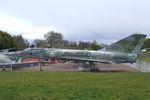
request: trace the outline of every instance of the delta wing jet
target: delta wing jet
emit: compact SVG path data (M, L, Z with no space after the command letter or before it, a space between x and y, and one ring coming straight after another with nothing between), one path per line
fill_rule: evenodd
M95 67L95 62L104 63L109 63L107 64L114 63L132 63L136 62L137 59L139 54L140 54L142 46L143 46L144 41L146 37L146 35L140 34L134 34L132 35L127 37L117 42L112 44L108 47L107 47L105 51L101 51L83 50L79 50L61 49L48 49L50 50L46 51L46 55L50 57L48 58L56 58L59 62L59 60L64 61L73 61L78 62L80 66L86 68L90 69Z
M132 63L136 62L137 59L139 54L140 54L146 35L142 34L133 34L117 42L112 44L108 47L107 47L105 51L100 51L102 50L97 51L87 50L64 49L46 48L35 48L25 49L25 50L7 54L11 59L11 60L16 61L21 58L30 57L36 57L43 61L50 59L53 60L55 59L62 62L69 61L73 61L78 63L80 67L91 69L91 68L95 68L95 64L96 62L109 64L112 63Z

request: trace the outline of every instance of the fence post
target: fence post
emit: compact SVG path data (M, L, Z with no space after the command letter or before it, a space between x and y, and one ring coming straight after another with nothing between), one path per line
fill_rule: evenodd
M39 62L40 71L44 71L42 69L41 63L41 59Z
M11 62L11 73L13 70L13 66Z

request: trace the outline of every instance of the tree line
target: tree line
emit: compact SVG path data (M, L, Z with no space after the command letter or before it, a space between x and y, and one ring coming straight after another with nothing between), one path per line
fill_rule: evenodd
M97 42L95 39L93 42L87 42L81 41L77 42L75 41L71 41L64 39L63 35L62 34L58 32L51 31L49 32L48 33L44 35L44 39L43 40L39 40L39 39L34 40L33 45L37 46L35 47L41 47L52 48L56 48L71 49L84 49L93 50L97 50L101 49L101 47Z
M8 33L6 32L4 32L0 30L0 50L8 49L11 50L15 51L18 50L22 50L28 47L29 43L28 40L23 38L22 35L18 35L12 36Z
M31 45L29 43L27 39L26 39L21 35L17 35L11 36L9 33L5 32L4 32L0 30L0 50L7 49L13 49L15 51L22 50L29 47L29 46L33 47L42 48L54 48L71 49L79 49L86 50L84 49L91 50L98 50L102 48L101 45L98 44L96 40L92 40L94 41L90 42L91 41L87 42L79 40L78 42L74 41L70 41L65 39L64 38L62 34L62 33L51 31L47 33L44 35L44 39L40 40L42 39L35 39ZM142 49L146 48L150 48L150 40L149 38L145 40L144 44Z
M13 49L15 51L22 50L29 47L30 46L30 47L45 48L55 48L72 49L80 49L97 50L101 48L101 46L97 43L98 42L94 40L93 42L89 42L79 41L78 43L74 41L71 41L64 39L62 33L51 31L44 35L44 39L43 40L39 39L35 39L33 43L30 45L28 41L29 40L25 39L22 35L16 35L12 36L8 33L6 32L0 31L0 50L7 49Z

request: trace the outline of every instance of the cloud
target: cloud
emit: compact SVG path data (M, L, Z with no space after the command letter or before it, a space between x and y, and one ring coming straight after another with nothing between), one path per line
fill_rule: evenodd
M42 39L46 33L52 30L58 30L54 27L48 26L35 26L31 23L27 21L17 18L13 16L4 16L0 15L0 30L5 31L9 33L14 35L18 35L22 34L24 38L25 36L25 38L30 40L37 39Z
M32 25L29 23L23 20L16 18L12 16L8 16L0 15L0 23L1 21L0 26L1 30L11 31L14 32L12 31L17 32L30 32L28 31L32 30Z
M65 39L79 41L77 40L89 41L96 40L100 43L111 43L133 33L140 33L147 34L150 38L150 19L149 21L150 15L150 1L146 0L89 0L34 0L16 0L10 1L6 0L1 2L0 11L0 15L5 15L0 17L0 29L15 34L21 34L28 39L43 38L43 35L49 31L53 30L59 32L63 33ZM12 16L6 16L7 14Z

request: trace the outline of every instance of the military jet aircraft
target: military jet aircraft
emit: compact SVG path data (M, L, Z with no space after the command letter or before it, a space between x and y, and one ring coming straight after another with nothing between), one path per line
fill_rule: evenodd
M83 50L79 50L61 49L51 49L45 53L47 54L45 55L49 55L50 59L52 56L52 58L54 57L59 60L69 61L71 61L69 60L79 62L81 67L88 68L88 69L95 68L95 62L106 63L110 64L111 63L132 63L136 62L137 58L138 58L138 54L140 54L142 46L146 37L146 35L140 34L134 34L132 35L127 37L117 42L112 44L108 47L107 47L105 51L99 51Z
M73 61L79 63L79 66L85 68L90 69L95 68L95 64L96 62L109 64L112 63L132 63L136 62L137 58L138 58L138 54L140 54L142 46L146 37L146 35L140 34L133 34L117 42L112 44L108 47L107 47L105 51L100 51L102 50L97 51L87 50L64 49L46 48L31 48L16 52L7 54L12 60L18 60L19 58L32 57L36 57L43 61L50 59L54 60L56 59L59 61Z

